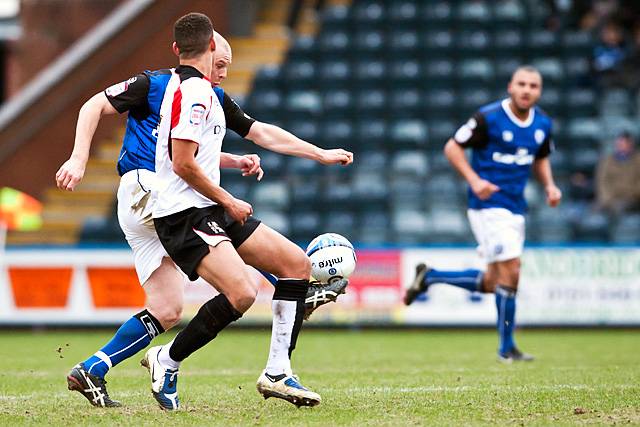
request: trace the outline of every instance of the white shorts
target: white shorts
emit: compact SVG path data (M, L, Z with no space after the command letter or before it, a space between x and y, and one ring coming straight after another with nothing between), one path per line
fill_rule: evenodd
M515 214L508 210L503 208L488 208L486 209L469 209L467 213L473 233L478 243L478 250L483 258L489 263L504 261L520 257L522 255L525 236L525 219L523 215Z
M140 284L144 284L155 270L160 267L163 257L169 257L157 236L152 217L152 211L154 200L151 196L151 191L154 187L156 182L155 173L147 170L137 169L125 173L121 178L117 194L118 204L118 221L127 241L134 253L134 262Z

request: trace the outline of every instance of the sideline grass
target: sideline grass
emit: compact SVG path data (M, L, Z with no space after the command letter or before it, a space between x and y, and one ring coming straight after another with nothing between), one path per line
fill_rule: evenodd
M255 381L265 363L269 342L269 332L265 331L228 331L183 364L179 385L183 409L175 414L159 411L150 393L147 372L138 365L141 354L114 368L108 377L110 394L125 405L119 409L94 409L79 394L66 391L65 375L74 364L95 350L111 335L107 332L0 332L0 425L167 425L373 425L503 425L640 424L640 332L616 330L584 331L521 331L517 336L520 346L538 357L534 363L507 366L497 363L494 356L495 336L491 331L303 331L294 358L294 365L303 383L322 394L323 402L318 408L297 408L281 400L263 400L255 390ZM159 341L166 342L171 337L163 336Z

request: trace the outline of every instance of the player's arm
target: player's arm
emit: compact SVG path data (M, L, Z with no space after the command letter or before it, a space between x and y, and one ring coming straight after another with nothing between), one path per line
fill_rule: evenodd
M543 187L546 194L547 204L552 207L556 207L560 202L562 195L561 190L557 187L553 178L551 164L549 158L550 153L553 151L553 144L549 135L539 149L532 167L535 176Z
M243 177L244 176L256 175L259 182L262 179L264 172L261 167L260 161L260 157L256 154L236 155L229 153L222 152L220 159L220 168L240 169Z
M125 81L112 86L90 98L80 109L76 129L74 147L71 156L60 168L56 174L56 181L58 188L72 191L82 179L89 156L92 140L101 117L108 114L123 113L146 103L146 99L149 87L149 81L146 74L142 73Z
M90 151L92 140L99 122L102 116L108 114L114 114L117 112L107 99L106 95L102 91L88 100L81 108L78 117L73 150L69 159L61 166L56 174L56 181L58 188L65 190L72 191L82 179L84 174Z
M495 192L499 191L499 187L492 183L482 178L473 170L466 157L464 150L466 148L483 148L488 142L488 138L485 120L481 114L476 113L469 121L459 128L454 137L449 139L444 148L444 153L448 160L456 171L465 179L474 193L482 200L489 199Z
M280 127L257 121L245 114L239 106L225 92L223 102L223 107L228 128L245 138L268 150L282 154L305 158L317 161L323 164L336 164L347 165L353 162L353 153L340 149L333 149L325 150L301 139Z
M242 223L253 213L251 205L241 200L235 198L229 193L221 187L212 182L207 176L195 160L196 151L199 143L189 140L172 138L172 163L173 171L191 187L206 197L224 207L231 217Z

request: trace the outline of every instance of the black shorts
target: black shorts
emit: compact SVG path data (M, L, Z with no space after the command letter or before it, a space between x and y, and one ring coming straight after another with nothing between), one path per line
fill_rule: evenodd
M231 218L221 206L214 205L206 208L192 208L164 217L154 219L154 224L160 241L171 258L189 278L192 282L200 277L196 272L197 267L202 259L209 253L209 246L215 246L223 241L230 241L237 248L253 233L261 222L251 215L243 225Z

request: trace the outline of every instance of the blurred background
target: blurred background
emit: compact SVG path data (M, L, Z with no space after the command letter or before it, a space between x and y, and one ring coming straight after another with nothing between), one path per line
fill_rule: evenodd
M466 218L466 187L442 155L443 144L478 107L504 97L510 75L519 64L534 64L545 78L541 107L553 117L557 150L551 157L556 179L565 196L558 209L546 208L542 191L533 181L526 191L529 207L519 317L523 325L640 325L640 155L636 143L640 129L640 2L617 0L420 0L184 0L0 0L0 186L7 250L1 255L0 324L118 323L145 302L131 266L133 261L115 216L115 193L119 181L115 168L126 118L106 116L98 128L85 178L75 193L55 189L54 173L71 152L78 109L91 95L144 69L167 68L177 63L170 50L173 21L190 10L206 13L233 47L233 63L223 87L252 117L287 128L300 137L326 148L341 147L354 151L355 164L346 169L266 152L229 131L224 151L260 154L266 175L261 183L224 170L221 184L235 196L251 202L258 217L304 247L318 233L342 233L358 247L359 264L347 295L314 316L317 323L357 324L490 325L494 320L493 299L437 287L419 303L405 309L400 298L420 259L448 268L481 266ZM269 320L269 289L265 290L245 323ZM210 293L202 283L187 286L187 300L196 308Z

